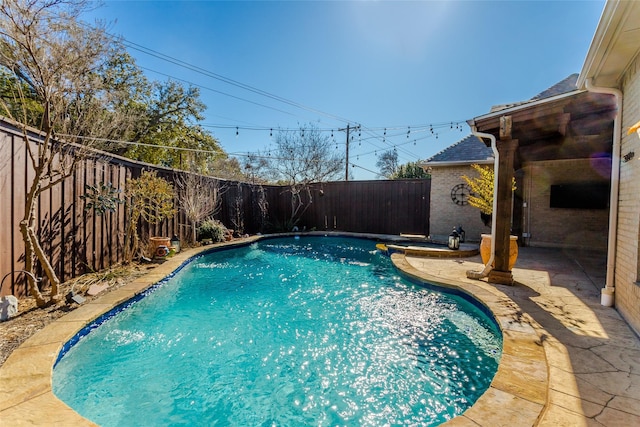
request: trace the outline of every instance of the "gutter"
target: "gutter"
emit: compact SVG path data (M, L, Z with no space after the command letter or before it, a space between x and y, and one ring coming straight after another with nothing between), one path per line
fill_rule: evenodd
M618 207L620 172L621 130L621 118L623 94L619 89L613 88L592 86L592 80L588 78L585 82L586 89L590 92L614 95L616 102L616 114L614 120L611 180L610 203L608 239L607 258L607 266L605 287L601 291L601 305L609 307L614 306L615 276L617 237Z
M494 173L493 206L493 212L497 212L497 195L499 164L499 155L496 144L496 139L494 135L487 133L478 132L474 122L474 124L470 126L472 134L480 139L483 138L488 138L491 142L491 146L494 156ZM491 242L490 257L483 270L480 272L470 270L466 272L468 278L473 279L478 279L487 277L490 271L492 270L495 257L496 235L496 222L495 215L492 215L491 238Z

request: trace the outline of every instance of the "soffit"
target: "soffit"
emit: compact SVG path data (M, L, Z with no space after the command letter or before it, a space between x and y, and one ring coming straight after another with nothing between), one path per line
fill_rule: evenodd
M608 1L601 17L578 80L578 87L584 87L585 80L592 79L593 86L610 87L618 87L620 79L640 50L640 2L634 1Z

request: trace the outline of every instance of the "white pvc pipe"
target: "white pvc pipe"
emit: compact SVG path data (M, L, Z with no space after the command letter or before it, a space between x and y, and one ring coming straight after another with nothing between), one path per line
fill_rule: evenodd
M608 236L607 261L607 266L605 287L602 291L601 304L605 306L613 306L614 302L615 276L616 249L617 243L617 231L620 166L621 130L621 116L623 95L621 91L615 88L598 87L592 86L591 78L585 81L585 86L588 91L596 93L610 94L615 96L617 110L614 120L611 179L609 225Z
M486 277L492 269L492 267L495 257L496 233L496 221L495 214L497 211L497 193L498 183L499 161L499 155L496 144L496 139L494 135L487 133L478 132L474 126L471 126L471 131L473 135L479 138L487 138L491 140L491 147L494 157L494 180L492 216L491 235L491 246L490 257L483 270L480 274L481 277Z

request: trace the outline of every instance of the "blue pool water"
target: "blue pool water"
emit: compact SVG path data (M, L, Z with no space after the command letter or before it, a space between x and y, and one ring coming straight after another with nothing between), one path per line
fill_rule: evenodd
M227 425L244 426L330 426L437 425L463 412L487 389L497 369L502 347L501 335L494 321L463 297L433 291L400 277L388 258L376 252L373 241L330 237L304 237L266 240L245 247L215 252L196 258L150 294L102 324L77 343L59 361L53 372L53 393L82 415L103 426L179 425L200 426Z

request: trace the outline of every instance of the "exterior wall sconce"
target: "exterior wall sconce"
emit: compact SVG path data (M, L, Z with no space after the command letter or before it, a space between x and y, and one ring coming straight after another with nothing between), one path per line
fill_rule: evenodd
M636 124L629 128L628 134L631 134L635 132L637 133L639 138L640 138L640 121L636 123Z

